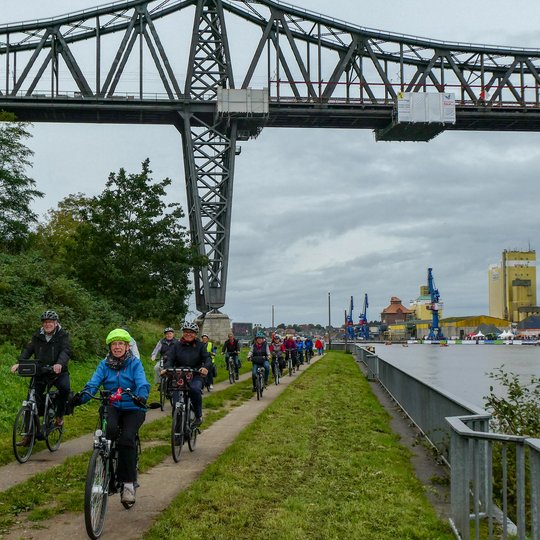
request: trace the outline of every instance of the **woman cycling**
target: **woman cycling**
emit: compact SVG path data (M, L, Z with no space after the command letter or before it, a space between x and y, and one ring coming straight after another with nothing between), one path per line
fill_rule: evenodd
M91 395L95 394L101 385L106 391L115 392L119 389L130 389L140 404L144 405L149 395L150 385L146 378L143 366L139 358L135 357L130 349L131 336L126 330L118 328L111 331L106 338L106 344L110 347L106 358L101 361L89 382L85 385L83 392L87 391ZM121 498L122 502L135 503L135 483L137 475L136 466L137 459L136 436L145 419L146 409L136 404L132 398L126 394L122 394L122 399L109 405L106 439L115 440L121 427L121 432L118 444L118 480L123 483ZM87 393L76 394L72 401L73 405L83 404L91 399Z

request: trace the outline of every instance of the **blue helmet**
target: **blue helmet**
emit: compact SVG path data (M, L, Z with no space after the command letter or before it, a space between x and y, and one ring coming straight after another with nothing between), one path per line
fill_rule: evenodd
M256 338L265 338L265 334L261 331L258 331L256 334Z

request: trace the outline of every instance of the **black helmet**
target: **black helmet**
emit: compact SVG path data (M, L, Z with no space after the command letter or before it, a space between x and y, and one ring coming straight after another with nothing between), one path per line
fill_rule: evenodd
M51 320L58 321L59 319L58 315L55 311L51 310L47 310L41 314L41 321L47 320Z
M164 332L164 334L168 333L169 332L173 332L174 334L174 329L172 327L168 327L166 328L165 328L163 332Z

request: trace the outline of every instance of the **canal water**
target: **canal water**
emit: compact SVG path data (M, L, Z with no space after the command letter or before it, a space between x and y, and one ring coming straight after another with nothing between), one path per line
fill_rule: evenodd
M522 384L529 384L531 375L540 376L540 347L531 345L474 345L469 346L453 345L442 347L437 345L411 344L406 347L398 344L388 345L377 344L374 351L382 359L420 380L451 394L460 400L484 408L485 404L484 396L488 396L490 385L494 387L495 393L502 395L504 392L495 380L489 377L489 373L494 372L501 366L505 371L517 374Z

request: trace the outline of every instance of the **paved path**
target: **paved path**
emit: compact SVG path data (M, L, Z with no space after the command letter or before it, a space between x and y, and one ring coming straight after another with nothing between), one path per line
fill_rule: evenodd
M176 463L169 457L145 474L139 476L140 487L137 491L137 503L131 511L126 511L121 504L118 494L110 498L104 532L101 538L105 540L120 537L124 540L140 538L177 494L188 487L234 440L244 428L252 422L290 383L295 381L308 366L304 366L299 374L283 377L281 385L270 384L259 402L254 397L235 409L203 431L197 441L197 447L194 453L190 453L186 444L182 452L180 462ZM83 514L64 514L47 521L38 523L39 529L31 529L32 524L23 522L3 538L12 540L26 539L39 540L85 538L86 534ZM249 373L243 375L243 379L250 377ZM84 451L91 445L85 444ZM215 385L214 392L219 388Z

